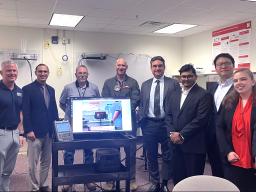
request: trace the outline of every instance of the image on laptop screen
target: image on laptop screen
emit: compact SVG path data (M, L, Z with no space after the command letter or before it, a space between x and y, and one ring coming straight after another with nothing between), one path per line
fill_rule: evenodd
M71 99L71 113L73 129L73 133L99 132L113 132L132 131L131 112L130 99L124 99L102 98L83 98L75 97Z
M54 121L56 136L57 140L60 141L72 141L73 139L73 135L69 121Z
M71 129L70 125L68 121L55 121L55 128L57 133L61 133L70 132L71 130Z

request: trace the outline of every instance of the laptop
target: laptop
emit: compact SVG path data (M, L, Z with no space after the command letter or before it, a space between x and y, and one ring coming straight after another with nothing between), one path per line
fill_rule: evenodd
M72 141L73 139L73 135L71 127L69 121L63 120L65 121L54 121L54 125L57 139L59 141Z

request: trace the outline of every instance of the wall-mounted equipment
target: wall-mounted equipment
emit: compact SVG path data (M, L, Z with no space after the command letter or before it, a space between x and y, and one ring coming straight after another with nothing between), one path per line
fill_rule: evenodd
M107 58L107 54L101 53L82 53L81 55L81 59L90 60L105 60Z
M10 53L10 59L15 60L23 60L27 61L28 65L29 65L30 71L31 82L33 81L32 72L32 68L30 60L31 61L36 61L38 57L38 55L37 54L33 54L19 53Z
M58 36L52 36L51 38L52 44L58 44L58 40L59 40Z
M15 60L37 60L38 55L37 54L33 54L19 53L10 53L10 59Z

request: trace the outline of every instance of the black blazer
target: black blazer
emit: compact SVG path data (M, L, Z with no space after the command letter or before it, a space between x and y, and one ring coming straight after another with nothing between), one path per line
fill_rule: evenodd
M224 106L223 108L217 123L217 127L216 131L217 139L222 156L226 161L227 159L227 154L232 151L234 151L233 145L232 142L232 122L235 111L237 104L236 102L232 107L231 109L226 109ZM254 104L252 108L251 115L251 134L252 142L251 140L252 146L252 152L254 158L256 155L256 130L255 132L256 126L256 105Z
M153 80L153 78L150 79L142 83L140 97L139 117L140 122L142 119L147 117L149 110L150 93ZM170 96L171 92L177 89L180 89L179 83L175 80L171 78L164 76L164 84L163 107L165 112L166 110L166 103L168 103L167 101L169 98L169 94Z
M212 114L211 114L209 122L207 131L208 137L212 137L216 138L216 122L217 122L219 117L221 113L222 107L223 109L222 103L220 106L218 111L214 103L214 95L217 89L219 84L216 82L211 82L211 84L208 84L207 89L208 92L212 95L213 103ZM226 95L232 91L233 89L233 84L228 91ZM212 139L213 138L209 139L212 140Z
M48 132L50 136L51 136L53 132L54 124L54 120L58 120L58 114L56 102L55 97L55 89L48 85L46 85L49 93L50 102L49 100L49 108L47 109L44 99L43 94L41 90L41 86L39 82L35 81L31 83L27 85L22 88L23 92L23 103L22 107L23 113L23 118L24 132L27 133L33 131L36 137L40 138L44 137Z
M183 152L190 153L199 153L201 154L206 152L205 133L209 118L213 105L212 100L212 96L208 93L202 88L195 84L187 96L180 110L180 106L181 94L181 90L177 90L170 95L171 99L168 106L168 112L166 118L166 125L169 132L179 132L184 138L184 143L180 145L173 144L173 146L180 146Z

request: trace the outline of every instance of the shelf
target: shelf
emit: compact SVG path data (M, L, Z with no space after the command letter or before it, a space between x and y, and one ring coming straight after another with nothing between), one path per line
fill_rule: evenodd
M132 136L126 135L117 134L119 135L87 135L82 138L75 140L67 142L53 142L52 147L52 190L56 192L59 185L67 185L88 183L92 182L113 181L117 181L117 188L120 188L120 180L126 180L126 192L130 191L130 176L132 171L135 171L135 166L130 163L135 159L136 139ZM124 146L127 150L127 158L126 167L121 163L120 170L113 172L101 172L97 171L95 163L87 165L83 164L65 165L58 165L58 151L61 150L91 149L98 148L119 148Z
M87 182L99 182L103 180L105 181L118 180L124 180L129 179L129 173L126 167L122 165L119 171L112 173L114 172L107 172L109 173L104 172L100 172L96 170L95 166L97 166L94 164L92 165L74 165L64 166L66 165L59 166L59 169L58 176L53 178L56 185L73 184L77 184Z

